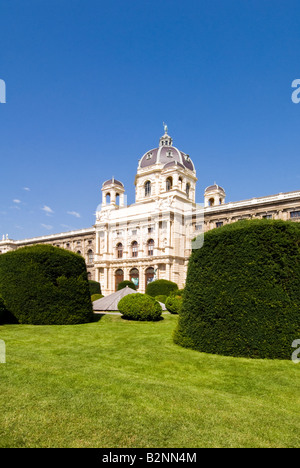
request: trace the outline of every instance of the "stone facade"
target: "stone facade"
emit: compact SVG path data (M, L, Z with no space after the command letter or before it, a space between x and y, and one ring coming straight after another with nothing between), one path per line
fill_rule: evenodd
M49 244L81 254L86 260L89 278L100 282L103 294L107 295L115 291L120 281L130 279L137 285L140 292L144 292L148 282L162 278L176 282L180 288L184 287L188 261L192 248L198 248L202 246L204 232L243 219L267 218L300 221L300 191L296 191L235 202L227 203L225 190L216 184L207 187L204 194L204 203L200 205L195 203L196 184L197 180L195 167L189 156L176 148L165 126L165 134L160 138L158 147L149 151L139 160L135 183L136 190L135 203L127 206L124 185L114 178L104 182L102 186L102 203L97 211L95 225L91 228L17 241L11 240L5 235L0 243L0 254L28 245ZM192 241L196 236L198 241Z

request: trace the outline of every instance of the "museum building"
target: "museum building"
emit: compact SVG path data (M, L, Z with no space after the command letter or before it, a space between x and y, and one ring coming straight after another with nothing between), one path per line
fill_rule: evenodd
M144 292L148 283L156 279L167 279L175 282L180 288L184 287L188 261L192 248L201 248L205 231L243 219L255 219L264 218L300 221L300 191L297 191L227 203L225 190L216 183L205 188L203 204L196 204L196 186L197 180L195 167L189 155L176 148L166 126L164 134L160 139L158 147L148 151L139 159L135 182L135 203L127 205L124 185L121 181L113 178L104 182L102 186L102 202L97 210L95 225L89 228L23 240L11 240L7 234L0 241L0 254L25 246L40 244L49 244L66 249L79 254L85 258L89 278L100 282L103 295L114 293L122 280L132 280L140 292Z

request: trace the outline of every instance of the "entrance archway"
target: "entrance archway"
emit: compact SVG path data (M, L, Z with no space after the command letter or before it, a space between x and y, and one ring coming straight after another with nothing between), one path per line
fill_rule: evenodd
M117 271L116 269L115 276L115 291L119 290L118 289L118 285L124 280L124 273L122 269L118 269Z
M132 281L136 287L137 290L139 287L139 272L137 268L134 268L130 270L130 281Z
M150 267L146 269L145 274L145 282L146 286L153 281L154 281L155 275L155 271L153 267Z

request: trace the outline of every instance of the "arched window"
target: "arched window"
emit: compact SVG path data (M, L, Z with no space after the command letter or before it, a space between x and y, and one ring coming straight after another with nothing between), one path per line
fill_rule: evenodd
M144 186L145 190L145 197L150 196L151 194L151 182L149 181L147 181Z
M118 287L118 286L124 279L124 273L122 269L118 269L117 271L116 269L115 276L115 291L117 291Z
M145 274L146 285L147 285L154 280L155 274L154 268L152 267L150 267L146 269Z
M138 257L138 245L137 241L133 241L135 242L132 242L131 247L132 253L132 257Z
M123 247L122 243L118 243L117 246L117 258L122 258L123 256Z
M214 206L215 201L214 198L210 198L209 201L209 206Z
M90 248L90 250L88 250L88 263L91 264L94 262L94 257L93 252Z
M154 252L154 241L153 239L149 239L147 243L147 247L148 253L149 256L153 256Z
M179 177L178 181L179 189L182 190L182 186L183 182L182 177Z
M170 191L172 188L173 182L172 177L168 177L166 180L166 191Z
M116 205L120 206L119 205L120 201L120 197L119 193L116 193Z
M130 281L132 281L135 285L138 290L139 284L139 272L137 268L134 268L130 270L130 275L129 273Z
M107 193L106 196L106 204L110 204L110 193Z
M188 182L186 185L186 193L187 197L189 197L190 191L190 185Z
M77 254L81 255L81 251L79 250L78 249Z

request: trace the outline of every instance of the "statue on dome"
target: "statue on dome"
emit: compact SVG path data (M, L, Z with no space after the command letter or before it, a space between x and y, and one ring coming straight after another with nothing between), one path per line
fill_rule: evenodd
M163 122L163 123L165 134L167 134L168 130L168 129L167 125Z

